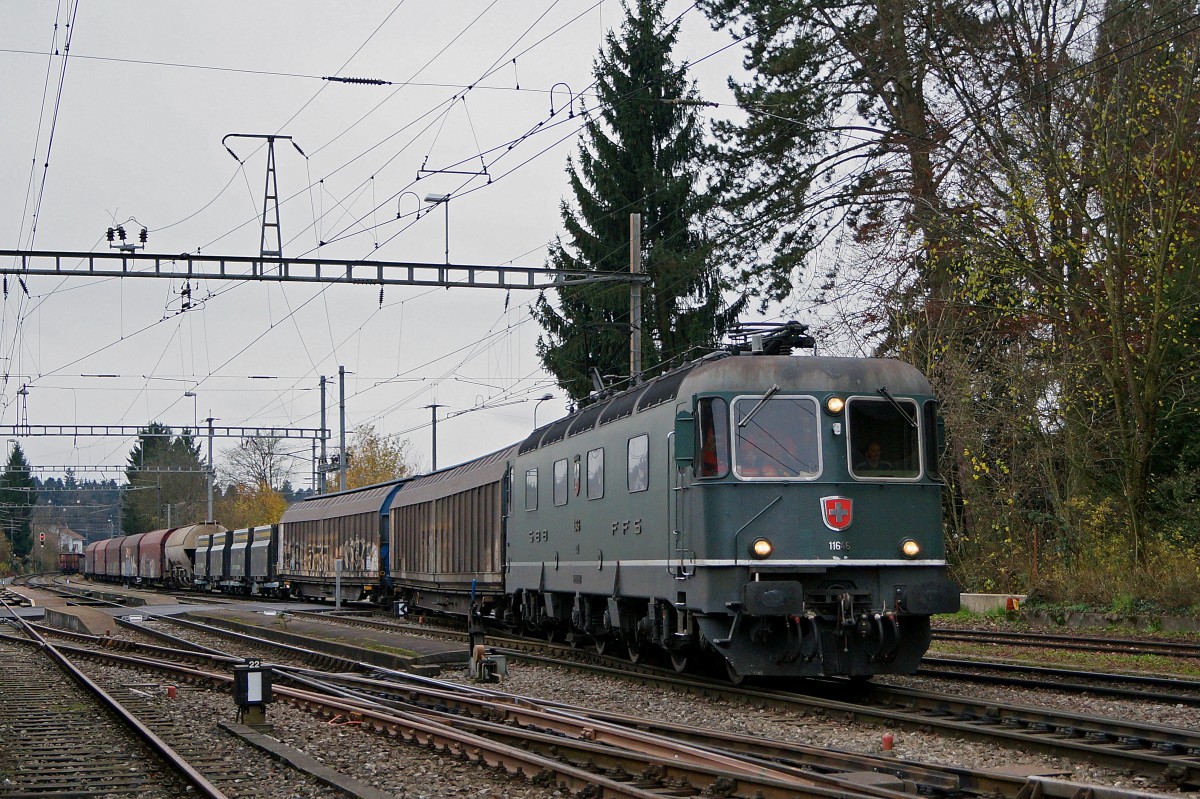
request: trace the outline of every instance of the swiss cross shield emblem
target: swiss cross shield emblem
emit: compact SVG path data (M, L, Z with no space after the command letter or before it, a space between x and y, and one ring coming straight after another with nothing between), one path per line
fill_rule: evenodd
M823 514L823 519L825 526L834 531L843 531L851 525L853 517L852 507L853 503L851 499L843 496L830 496L821 498Z

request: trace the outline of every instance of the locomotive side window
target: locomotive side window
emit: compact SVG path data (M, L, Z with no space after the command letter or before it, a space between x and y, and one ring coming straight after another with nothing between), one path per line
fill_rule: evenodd
M538 470L536 468L525 471L525 509L528 511L533 511L537 509L538 503Z
M553 467L553 502L555 506L562 506L567 504L569 491L568 476L568 462L565 458L554 462Z
M808 397L776 397L746 397L737 399L734 404L735 473L742 478L810 479L820 473L820 456L818 432L818 407L815 399Z
M700 448L697 473L699 477L722 477L729 473L729 450L728 408L725 400L718 397L707 397L699 401L697 410Z
M597 448L589 451L587 455L587 496L588 500L602 498L604 494L604 448Z
M920 415L916 403L911 400L897 398L894 403L886 399L858 397L849 399L847 405L850 451L849 457L852 475L861 479L914 479L920 475L919 423Z
M648 490L648 434L643 434L628 440L627 455L627 486L630 493L640 492Z
M932 479L939 480L943 479L940 473L939 456L939 451L944 444L944 431L938 413L938 402L934 400L927 400L924 404L924 423L926 434L926 445L925 449L926 461L926 471Z

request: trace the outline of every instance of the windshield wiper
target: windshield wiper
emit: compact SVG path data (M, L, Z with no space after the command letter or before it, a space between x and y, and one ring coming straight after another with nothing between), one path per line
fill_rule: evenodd
M890 402L909 424L914 429L918 427L917 421L913 418L909 416L907 411L892 395L886 387L881 387L876 390Z
M740 428L745 427L756 413L761 409L770 398L780 391L780 388L776 383L764 394L760 400L748 414L736 424Z

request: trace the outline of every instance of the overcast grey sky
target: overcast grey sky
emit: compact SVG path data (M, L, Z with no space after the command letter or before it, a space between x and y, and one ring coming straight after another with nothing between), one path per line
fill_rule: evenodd
M446 219L441 208L413 223L411 216L426 195L449 193L449 253L452 263L543 265L546 245L560 229L558 203L567 193L564 162L576 146L581 117L549 112L566 104L569 91L585 95L604 31L622 18L617 0L484 0L356 2L217 2L0 0L0 142L0 248L83 251L107 250L106 227L149 228L148 253L258 254L267 155L258 141L230 140L241 165L221 145L226 133L290 134L307 157L280 141L276 153L284 255L442 262ZM190 287L195 307L182 313L182 284L173 281L30 277L27 296L11 278L0 321L4 372L1 423L143 425L154 419L179 428L211 414L223 425L318 426L318 376L347 368L348 425L368 423L409 438L427 467L430 459L429 403L439 403L438 460L443 467L512 443L531 429L536 397L555 389L535 358L537 327L527 315L533 292L388 287L380 307L379 288L195 282ZM740 52L688 2L670 2L667 13L683 17L676 61L700 62L691 72L706 100L729 103L726 77L737 68ZM21 442L33 464L123 464L131 440L24 438ZM415 182L419 169L483 170L492 178L435 173ZM388 80L391 85L356 85L320 80L324 75ZM540 403L539 423L566 412L563 399ZM498 407L445 417L484 404Z

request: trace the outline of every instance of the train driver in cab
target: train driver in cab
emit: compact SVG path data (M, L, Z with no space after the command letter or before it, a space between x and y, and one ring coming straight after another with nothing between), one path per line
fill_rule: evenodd
M882 448L878 441L871 440L864 449L862 459L857 462L855 466L855 472L872 472L892 470L893 468L892 464L882 458Z

